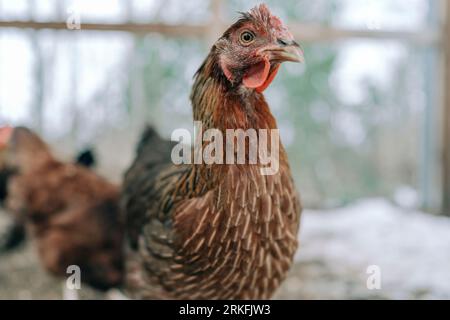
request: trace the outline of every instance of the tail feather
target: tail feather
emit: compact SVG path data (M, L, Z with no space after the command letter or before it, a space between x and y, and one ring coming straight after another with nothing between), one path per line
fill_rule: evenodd
M137 146L137 154L138 154L142 153L145 149L152 145L164 142L164 140L163 140L155 129L155 128L149 125L148 124L141 135L139 142Z
M75 163L83 166L87 168L91 168L95 166L96 164L96 159L95 154L93 149L89 148L87 149L82 151L76 156Z
M137 160L143 161L147 163L151 163L166 162L170 159L171 151L174 145L174 143L168 140L163 139L153 127L148 124L143 133L137 146Z
M15 222L14 224L9 227L6 231L2 231L2 233L0 236L0 254L10 252L18 248L21 244L25 242L26 238L26 232L24 224L19 222Z
M7 197L8 191L8 184L11 178L15 173L12 169L5 168L0 171L0 204L4 203Z
M144 130L138 143L136 151L137 155L132 165L125 174L125 186L130 181L138 180L144 175L148 177L148 175L156 174L155 170L162 165L166 165L171 163L171 152L174 145L171 141L161 138L155 129L148 125Z

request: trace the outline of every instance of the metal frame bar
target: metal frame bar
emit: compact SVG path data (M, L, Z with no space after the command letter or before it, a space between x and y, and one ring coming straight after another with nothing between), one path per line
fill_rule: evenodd
M357 38L380 40L380 39L402 41L424 46L437 45L442 39L441 35L437 32L433 30L422 30L419 32L367 30L335 28L314 25L294 23L290 25L290 29L294 36L303 42L324 42ZM144 24L136 23L88 23L84 22L81 26L82 30L103 31L120 31L138 34L155 33L163 34L167 36L196 37L202 38L211 33L211 30L222 30L228 25L224 23L219 21L215 21L204 25L194 25L188 24L172 25L161 23L148 23ZM66 22L47 22L25 21L0 21L0 28L39 29L67 30Z
M168 36L199 37L203 36L208 26L194 25L171 25L155 23L149 24L138 24L132 23L114 24L92 23L82 23L81 30L102 31L121 31L139 34L152 33L160 33ZM25 21L0 21L0 28L8 28L31 29L39 30L43 29L62 30L68 30L67 26L65 22L47 22ZM77 32L79 30L73 30L73 32Z
M444 19L442 32L445 37L442 49L443 81L443 87L442 89L443 93L442 120L442 156L442 205L444 214L450 216L450 38L450 5L447 1L443 1L445 15Z

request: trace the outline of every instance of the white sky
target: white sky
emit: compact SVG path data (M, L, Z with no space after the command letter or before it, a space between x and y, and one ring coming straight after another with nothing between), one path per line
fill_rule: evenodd
M340 0L345 4L345 8L340 15L336 17L335 24L347 27L375 29L392 29L417 30L426 25L427 20L428 4L428 0Z

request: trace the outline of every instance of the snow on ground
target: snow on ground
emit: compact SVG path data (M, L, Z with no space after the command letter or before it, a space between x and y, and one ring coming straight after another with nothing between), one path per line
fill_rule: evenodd
M300 237L301 246L296 256L296 261L301 265L315 264L325 270L331 271L330 284L327 289L327 282L317 275L316 288L307 273L301 282L309 284L313 291L321 285L326 289L323 293L317 292L312 293L312 298L367 298L414 299L428 298L433 299L450 299L450 219L417 212L405 211L396 207L386 200L380 199L372 199L359 202L346 208L327 211L317 211L305 210L303 216ZM382 290L372 292L366 288L367 276L367 268L372 265L380 266ZM340 284L343 290L333 290L333 284Z
M358 202L346 208L324 211L304 210L300 236L301 245L296 257L296 261L288 277L275 298L280 299L450 299L450 218L439 217L423 213L403 210L382 199L372 199ZM30 243L14 253L0 257L0 299L8 298L15 299L20 298L61 299L61 282L47 275L39 265L34 249ZM367 267L375 264L381 268L381 290L368 290L366 284L368 276ZM102 298L103 296L85 287L80 294L82 298ZM0 223L6 216L3 212L0 216Z

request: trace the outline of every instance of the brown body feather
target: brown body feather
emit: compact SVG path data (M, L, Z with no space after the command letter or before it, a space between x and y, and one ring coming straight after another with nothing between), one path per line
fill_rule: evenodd
M141 148L134 164L126 175L123 200L130 238L127 262L127 281L129 294L136 298L225 299L269 299L286 276L297 248L297 235L301 208L284 149L280 149L280 171L273 176L263 176L260 172L261 165L172 165L170 158L170 145L155 135L154 139L146 140L147 148ZM219 66L219 58L214 47L196 76L191 97L193 108L194 120L202 121L204 129L217 128L223 132L227 129L276 129L276 123L262 94L253 89L245 92L228 81ZM153 162L146 161L148 154L155 154L154 148L164 152Z
M54 159L47 145L32 132L24 128L17 128L14 132L8 153L10 165L15 169L16 173L9 181L6 207L14 214L16 219L25 225L37 248L42 263L47 270L57 276L66 277L68 265L78 265L81 269L81 277L82 281L98 289L108 289L121 284L123 272L122 240L123 236L123 225L120 218L119 205L119 188L82 166L63 163Z

